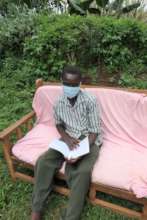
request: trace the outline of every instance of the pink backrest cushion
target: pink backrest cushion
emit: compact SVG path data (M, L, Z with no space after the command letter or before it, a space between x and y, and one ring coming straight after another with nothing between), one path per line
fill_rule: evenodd
M34 97L32 106L36 113L37 117L37 124L40 123L47 124L45 125L53 126L55 125L53 113L53 107L58 98L62 93L62 89L61 86L44 86L39 88L38 88L36 92Z

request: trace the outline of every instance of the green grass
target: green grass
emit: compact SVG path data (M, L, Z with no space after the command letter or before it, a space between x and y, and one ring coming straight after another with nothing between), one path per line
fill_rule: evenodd
M6 162L3 156L2 146L0 144L0 220L26 220L30 219L31 207L31 198L33 187L31 184L20 181L13 182L8 172L8 168L7 167ZM31 87L26 86L22 88L17 87L15 80L2 78L0 81L0 130L4 130L3 129L26 113L30 111L31 107L31 102L33 91ZM129 218L125 216L121 215L115 213L110 210L105 209L98 206L94 206L88 203L86 203L82 216L81 220L130 220L135 218ZM44 219L47 220L58 220L63 207L66 207L68 198L55 193L52 193L48 198L45 210L45 214Z

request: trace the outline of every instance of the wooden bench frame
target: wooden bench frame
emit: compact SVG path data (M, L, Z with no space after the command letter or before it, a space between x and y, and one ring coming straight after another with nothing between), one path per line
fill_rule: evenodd
M147 220L147 199L143 198L141 199L137 199L135 195L131 192L124 190L112 187L97 183L91 183L90 189L89 191L88 200L93 204L99 205L103 207L109 208L119 213L120 213L143 220ZM11 140L12 135L16 135L17 140L18 140L23 137L22 126L24 126L27 128L27 132L31 130L33 126L33 122L35 118L35 113L36 112L32 111L1 132L0 133L0 141L2 142L3 146L4 155L8 166L9 172L13 180L21 179L21 180L33 183L34 181L34 177L33 177L28 174L17 171L17 167L20 166L33 170L33 166L29 164L23 162L19 160L14 156L13 156L11 151L13 144ZM119 198L128 200L142 205L143 207L142 212L135 211L131 209L127 208L105 201L96 197L96 192L102 192ZM54 188L55 191L60 193L64 195L68 195L69 193L69 189L65 187L57 185L55 185ZM62 85L59 83L46 83L42 81L44 80L39 79L37 80L36 81L36 88L37 88L43 85ZM143 93L147 94L147 90L129 89L116 88L112 88L115 89L123 90L132 92ZM58 172L57 177L58 178L64 180L64 175ZM92 86L82 85L83 89L85 87L99 87L97 86ZM104 88L108 88L113 89L110 87L106 87Z

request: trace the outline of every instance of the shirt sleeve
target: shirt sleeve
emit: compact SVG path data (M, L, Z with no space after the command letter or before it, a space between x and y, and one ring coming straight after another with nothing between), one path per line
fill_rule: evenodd
M62 121L60 115L60 109L58 105L55 105L54 108L54 117L55 123L56 125L61 124L62 124Z
M101 133L101 126L100 111L100 107L97 102L96 99L97 98L92 98L94 99L89 102L91 103L88 103L88 117L89 127L88 129L89 133L97 133L99 136Z

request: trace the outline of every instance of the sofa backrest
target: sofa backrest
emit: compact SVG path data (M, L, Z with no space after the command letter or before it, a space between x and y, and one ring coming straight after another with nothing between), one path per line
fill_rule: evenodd
M142 149L139 147L147 148L147 113L146 115L147 109L147 98L145 94L141 93L136 93L119 90L114 89L100 88L87 88L89 87L83 89L83 90L96 96L97 100L100 105L101 109L101 114L102 128L104 140L114 142L119 144L119 142L126 142L137 148ZM37 117L37 123L42 123L47 125L54 126L53 107L58 98L62 93L62 87L59 85L51 85L49 86L42 86L38 88L34 97L33 103L33 107L36 113Z
M147 98L145 94L142 94L113 89L93 88L87 88L85 90L95 95L101 107L102 125L103 130L104 134L104 139L111 141L116 141L118 144L121 141L127 142L137 146L147 147L147 113L146 115L147 109Z
M33 105L32 103L33 108L36 113L37 119L37 123L42 123L47 125L54 126L55 124L53 114L53 107L58 98L62 93L62 89L61 86L42 86L38 88L36 92L33 101Z

